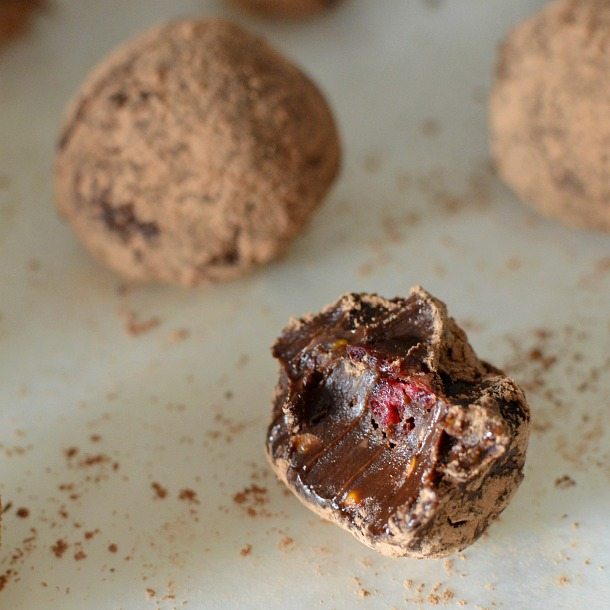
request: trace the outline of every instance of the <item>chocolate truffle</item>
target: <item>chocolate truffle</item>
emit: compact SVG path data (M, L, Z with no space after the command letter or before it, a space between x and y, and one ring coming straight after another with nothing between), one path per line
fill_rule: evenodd
M540 12L513 30L501 49L491 101L490 115L492 152L500 175L521 199L546 216L553 217L571 226L610 231L610 3L606 0L560 0L549 4Z
M309 219L338 173L340 162L339 139L331 111L314 82L262 40L223 20L212 19L201 21L184 21L162 25L123 46L99 65L82 86L68 110L58 146L56 165L56 196L58 208L93 255L128 279L171 282L189 286L232 278L281 255Z
M267 440L268 457L277 475L309 509L350 531L359 541L389 556L438 557L462 549L475 541L505 508L522 479L528 435L529 410L522 390L499 370L477 358L463 330L447 314L445 305L418 286L405 298L386 299L370 294L348 294L318 314L292 321L272 348L280 364L280 376L273 402L273 412Z
M26 30L33 14L45 4L44 0L0 0L0 46L4 43L18 36Z
M301 18L310 16L327 10L332 8L338 4L340 0L229 0L230 3L251 12L270 17L293 18Z

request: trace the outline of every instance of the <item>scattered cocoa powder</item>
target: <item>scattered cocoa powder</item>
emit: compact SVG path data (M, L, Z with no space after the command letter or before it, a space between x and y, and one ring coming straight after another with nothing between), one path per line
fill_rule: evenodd
M7 566L4 571L0 575L0 592L13 580L19 578L19 571L25 560L36 548L38 534L36 528L30 528L29 535L23 539L20 545L7 555L3 561L3 565Z
M55 544L50 549L57 558L62 558L64 554L70 546L62 539L58 539Z
M248 556L251 554L253 548L251 544L246 544L240 551L240 555L243 557Z
M152 482L151 486L154 491L155 495L155 499L163 499L167 497L168 493L167 489L160 484L156 482Z
M161 321L158 317L154 316L144 320L140 320L137 314L132 309L127 309L125 310L120 310L120 315L123 319L125 331L129 336L136 337L146 333L161 325Z
M562 489L566 489L575 486L576 482L569 475L565 474L555 480L555 487Z
M233 501L236 505L240 506L248 516L253 517L258 515L263 516L268 516L268 511L266 511L264 507L269 504L268 490L265 488L253 483L242 491L234 494Z
M287 552L293 550L295 546L295 542L294 539L288 536L283 536L278 544L278 549L283 552Z
M353 577L353 581L356 586L356 594L361 598L366 598L370 596L371 592L367 589L365 589L362 585L361 579L358 577Z
M22 508L17 509L16 514L17 517L24 519L28 517L29 517L30 513L29 509L24 507L20 507Z
M180 490L178 496L180 500L195 504L200 504L198 499L197 494L194 490L187 488L183 488L185 489Z

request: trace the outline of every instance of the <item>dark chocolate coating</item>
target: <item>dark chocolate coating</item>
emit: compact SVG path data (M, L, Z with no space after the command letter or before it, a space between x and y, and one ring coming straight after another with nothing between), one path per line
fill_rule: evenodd
M477 358L462 330L447 316L445 305L416 286L408 298L384 299L375 295L348 294L316 316L307 316L288 325L272 349L280 364L280 377L274 399L272 422L268 431L267 450L274 471L309 508L347 529L368 546L390 556L440 557L473 543L504 508L522 479L528 435L529 410L523 393L513 380Z

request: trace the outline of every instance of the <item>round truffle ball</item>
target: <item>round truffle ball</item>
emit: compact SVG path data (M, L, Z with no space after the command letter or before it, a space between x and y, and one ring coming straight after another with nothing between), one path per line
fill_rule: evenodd
M332 8L339 3L340 0L229 0L231 4L244 9L250 12L269 17L292 18L301 18L320 13Z
M502 48L491 98L490 117L492 151L500 175L522 200L547 216L556 218L568 225L610 231L610 3L606 0L560 0L551 4L512 31Z
M58 208L93 255L128 279L171 282L189 286L233 278L282 254L315 210L340 170L340 145L334 118L322 94L309 78L260 39L221 19L185 21L162 25L120 48L98 66L84 83L68 110L60 138L56 161L56 196Z

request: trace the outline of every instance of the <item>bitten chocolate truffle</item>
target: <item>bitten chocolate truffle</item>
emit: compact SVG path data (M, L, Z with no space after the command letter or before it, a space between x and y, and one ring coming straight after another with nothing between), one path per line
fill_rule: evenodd
M341 0L229 0L230 4L240 7L250 12L269 17L294 18L301 18L306 17L326 11L336 6Z
M212 19L201 21L184 21L162 25L125 45L100 64L82 86L68 110L58 146L56 165L56 197L58 208L93 255L128 279L170 282L189 286L233 278L281 255L304 226L325 195L340 169L340 148L338 134L330 108L314 82L262 40L223 20Z
M571 226L610 231L610 3L606 0L562 0L552 2L536 15L513 30L501 49L490 106L491 143L494 159L500 175L522 200L543 214Z
M268 457L276 474L310 510L350 531L359 541L389 556L440 557L472 544L504 509L522 480L529 426L529 410L522 390L499 370L477 358L463 330L447 314L445 305L418 286L405 298L386 299L370 294L348 294L318 314L291 321L273 347L273 354L280 364L280 376L273 402L273 412L267 440Z

